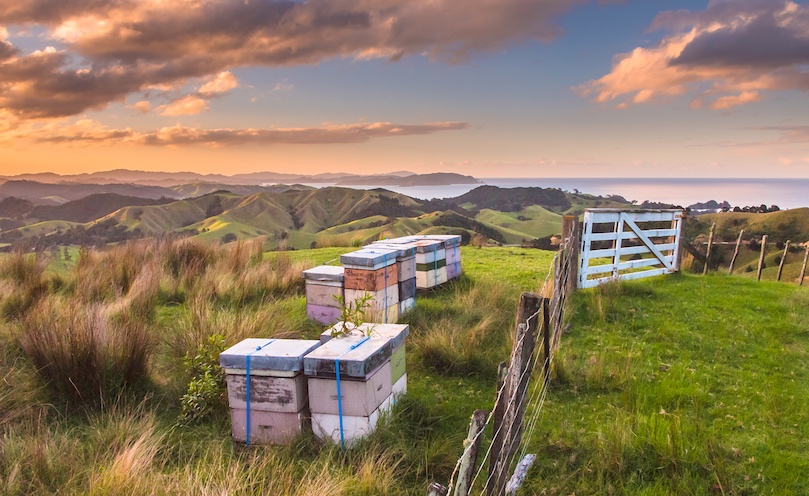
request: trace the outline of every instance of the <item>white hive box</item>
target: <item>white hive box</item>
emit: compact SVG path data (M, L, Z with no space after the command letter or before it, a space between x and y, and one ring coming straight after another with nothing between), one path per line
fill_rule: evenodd
M320 341L308 340L254 338L244 340L220 354L220 365L225 368L233 437L237 441L262 444L270 443L275 444L284 443L299 433L306 424L308 399L307 382L303 373L303 356L320 346Z
M416 298L414 297L399 302L399 315L401 319L406 313L411 311L411 310L415 309L416 305Z
M324 440L330 440L337 445L341 442L341 436L347 446L350 446L360 439L370 434L374 431L380 416L384 414L390 410L393 404L393 397L389 396L370 416L343 416L341 426L341 419L339 415L312 413L312 430L317 437Z

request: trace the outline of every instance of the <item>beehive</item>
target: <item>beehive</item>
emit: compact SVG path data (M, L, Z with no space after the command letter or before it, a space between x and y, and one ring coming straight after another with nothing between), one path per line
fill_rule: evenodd
M398 321L399 308L398 275L398 267L396 261L398 250L369 247L360 250L342 255L341 262L345 270L345 297L346 305L369 296L368 311L371 320L384 323Z
M364 324L346 335L332 339L332 329L342 329L342 322L321 335L322 346L304 358L304 369L308 379L313 432L320 438L348 444L372 432L380 415L387 411L406 389L406 375L404 342L409 330L408 325L386 324Z
M302 272L306 283L307 317L325 325L331 325L341 318L340 299L344 297L344 287L345 269L342 267L322 265Z
M406 238L394 238L396 239L382 241L373 243L370 247L385 249L392 249L397 251L396 259L398 268L398 278L399 316L415 308L416 284L416 266L415 257L416 245Z
M232 435L235 441L260 444L284 444L308 425L309 418L308 403L308 384L303 371L303 356L320 346L320 341L303 340L252 338L242 341L220 354L220 365L225 369L232 426Z

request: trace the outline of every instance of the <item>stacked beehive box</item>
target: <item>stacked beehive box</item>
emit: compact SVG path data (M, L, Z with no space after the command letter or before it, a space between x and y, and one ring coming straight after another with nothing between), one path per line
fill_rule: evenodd
M399 309L398 274L398 267L396 263L397 250L367 247L361 250L342 255L341 262L345 269L344 276L344 291L346 304L369 297L368 321L384 323L394 323L398 321Z
M372 243L371 247L383 249L392 249L397 251L396 260L398 271L399 316L415 308L416 300L416 278L415 245L411 242L402 238Z
M344 267L322 265L302 272L306 283L307 314L309 318L326 325L330 325L341 319L340 299L344 298Z
M446 252L443 241L434 240L423 237L414 237L416 238L413 242L416 248L416 277L418 289L430 289L447 282L446 256Z
M460 245L462 239L460 235L429 235L425 238L444 242L447 275L447 279L450 280L460 277L462 270Z
M406 379L403 356L404 340L410 330L407 325L366 324L372 327L371 334L366 336L365 327L337 338L331 338L331 329L322 336L324 343L304 358L304 369L308 378L309 402L312 418L312 428L315 435L322 439L329 439L336 443L349 444L373 431L380 416L392 406L396 397L406 389ZM399 353L396 365L391 360L395 351ZM343 324L339 323L335 327L340 329ZM393 379L400 373L395 384Z
M259 339L251 338L244 340L220 354L220 365L225 368L232 425L232 435L235 440L249 444L280 444L286 442L307 426L309 421L307 379L303 373L303 356L320 346L319 340Z

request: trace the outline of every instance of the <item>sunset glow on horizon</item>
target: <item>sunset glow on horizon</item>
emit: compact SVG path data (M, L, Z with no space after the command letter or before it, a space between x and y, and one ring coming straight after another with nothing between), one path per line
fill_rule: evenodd
M0 1L0 177L39 172L70 174L117 169L232 174L262 171L307 174L342 172L369 174L405 170L417 173L454 172L482 177L809 177L809 6L805 1L777 0L588 1L584 0L375 0L244 1L222 0L76 0Z

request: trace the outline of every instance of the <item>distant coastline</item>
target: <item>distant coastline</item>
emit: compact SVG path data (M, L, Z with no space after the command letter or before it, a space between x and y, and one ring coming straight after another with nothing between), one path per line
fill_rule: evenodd
M599 196L620 195L628 200L660 202L685 206L710 200L727 201L733 206L776 205L783 209L809 207L809 178L781 179L752 178L748 179L696 178L479 178L483 184L507 188L526 187L556 188ZM354 185L348 186L359 189L383 188L420 199L453 198L464 194L481 185L481 183L426 186L404 186L373 184ZM337 186L336 182L304 184L315 187Z

